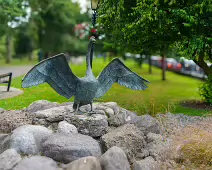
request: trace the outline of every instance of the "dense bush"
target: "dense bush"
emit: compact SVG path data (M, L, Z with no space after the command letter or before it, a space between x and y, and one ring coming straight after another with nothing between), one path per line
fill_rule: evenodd
M199 88L200 97L201 95L207 103L211 105L212 105L212 76L210 76Z

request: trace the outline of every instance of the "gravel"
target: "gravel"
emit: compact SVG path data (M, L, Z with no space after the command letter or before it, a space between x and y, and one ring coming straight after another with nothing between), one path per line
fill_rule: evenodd
M183 128L187 126L193 125L197 125L203 123L211 123L212 121L212 117L195 116L191 116L183 114L176 114L169 113L165 114L159 114L155 117L159 120L159 122L162 129L162 132L165 137L176 134L178 132Z

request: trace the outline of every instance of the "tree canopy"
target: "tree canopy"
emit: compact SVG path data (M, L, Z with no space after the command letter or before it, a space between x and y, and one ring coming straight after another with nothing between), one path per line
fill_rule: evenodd
M8 63L11 60L12 52L11 52L13 44L14 44L16 55L17 57L25 55L30 53L36 49L42 49L45 53L47 52L51 55L62 52L68 52L72 54L84 54L87 50L87 40L81 40L76 37L74 33L74 28L76 24L91 20L87 12L82 14L80 12L81 10L79 4L73 2L69 0L26 0L0 0L0 38L5 39L6 47L7 54L3 54L6 58Z
M104 0L101 4L100 17L99 22L104 26L108 33L107 32L108 37L112 39L119 45L131 51L143 52L152 54L155 53L161 54L173 48L178 50L185 57L193 59L197 64L203 68L207 75L212 74L212 68L205 64L207 60L212 62L211 52L212 46L212 4L211 0L166 0L168 1L160 0L135 0L131 1L123 0Z

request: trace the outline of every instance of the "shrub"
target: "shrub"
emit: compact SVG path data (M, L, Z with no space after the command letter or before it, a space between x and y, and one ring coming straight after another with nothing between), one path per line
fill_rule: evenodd
M173 150L174 150L176 155L177 155L175 158L178 163L181 163L186 165L187 166L195 165L197 167L208 167L212 168L212 125L210 121L202 121L204 122L199 122L198 124L184 128L174 139L174 146Z
M212 76L210 76L199 88L199 90L200 96L204 98L204 99L208 104L212 105Z

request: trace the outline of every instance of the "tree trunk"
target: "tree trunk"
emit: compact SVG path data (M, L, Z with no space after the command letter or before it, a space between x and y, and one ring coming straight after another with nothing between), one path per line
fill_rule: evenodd
M142 68L143 62L143 58L141 57L137 60L139 60L138 63L140 68Z
M152 74L152 63L151 56L148 56L148 60L149 68L149 74Z
M31 51L28 56L28 60L31 61L32 61L33 55L33 51Z
M163 81L166 80L166 63L165 56L166 55L162 54L162 79Z
M205 73L208 77L212 75L212 69L211 65L210 68L204 60L204 54L205 53L201 52L198 57L198 60L194 60L195 63L203 69Z
M6 63L9 64L11 62L12 58L12 36L11 35L7 35L6 40L6 51L7 49L6 54Z

